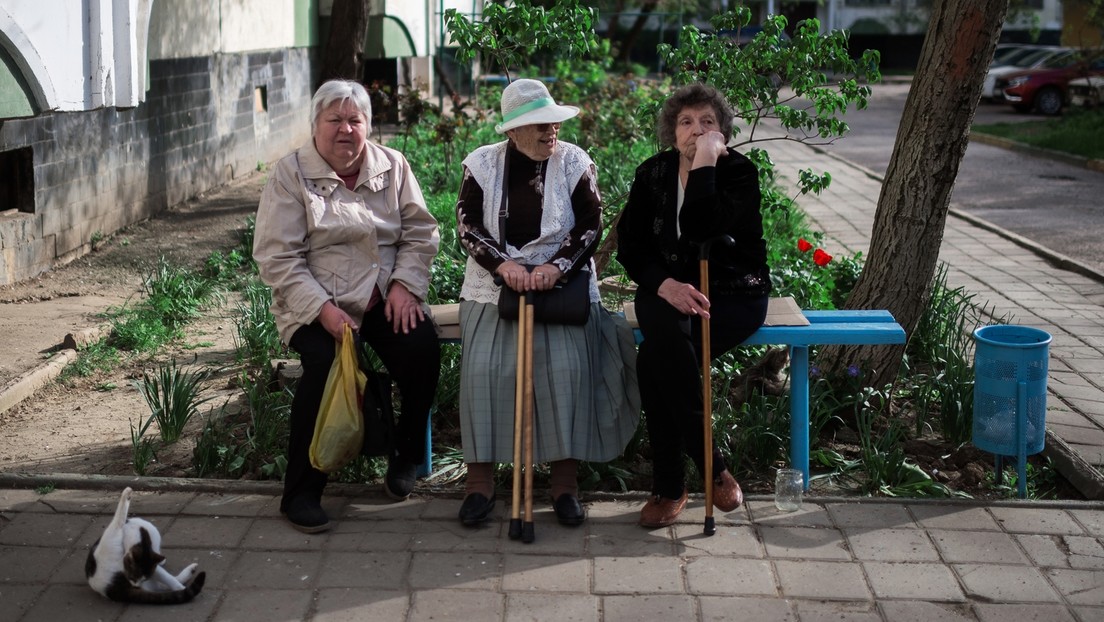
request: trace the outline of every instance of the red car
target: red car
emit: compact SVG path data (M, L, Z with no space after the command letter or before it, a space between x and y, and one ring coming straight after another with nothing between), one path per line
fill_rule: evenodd
M1045 65L1039 68L1021 71L998 78L995 88L1004 93L1005 101L1009 102L1017 111L1024 112L1035 110L1043 114L1054 115L1059 114L1068 100L1067 90L1070 79L1104 74L1104 55L1098 54L1091 57L1082 56L1080 60L1060 59L1053 66Z

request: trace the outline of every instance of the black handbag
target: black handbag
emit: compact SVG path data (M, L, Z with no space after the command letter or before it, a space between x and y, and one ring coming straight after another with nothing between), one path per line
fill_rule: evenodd
M550 290L525 292L526 302L534 306L534 321L539 323L573 325L585 325L589 317L590 305L589 270L581 269L565 278L560 278ZM500 317L507 320L518 320L520 293L508 287L499 277L495 280L500 286L500 294L498 302L498 309ZM507 194L510 157L507 153L504 171L503 191L499 211L499 235L501 244L505 249L505 229L508 212ZM531 273L536 266L525 265L526 269Z
M585 325L589 317L590 305L589 270L579 270L568 278L558 280L553 288L548 290L526 292L526 302L534 306L534 322L550 324ZM509 320L517 320L518 314L520 293L503 284L500 291L498 307L500 317ZM532 271L533 266L526 266L527 270Z
M360 454L364 456L388 456L392 453L395 443L395 419L392 401L392 383L389 374L374 370L366 360L364 344L358 337L357 341L360 366L366 377L366 381L362 397L361 409L363 418L364 439Z

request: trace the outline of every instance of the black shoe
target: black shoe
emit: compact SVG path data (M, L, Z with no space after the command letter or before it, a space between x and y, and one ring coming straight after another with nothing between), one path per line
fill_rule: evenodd
M311 534L322 532L330 529L330 523L328 517L322 509L318 501L304 496L296 496L289 503L287 510L283 513L286 519L294 529L304 533Z
M397 501L406 500L413 491L417 476L417 465L408 462L400 457L395 456L388 459L388 467L384 482L385 493L391 498Z
M470 526L477 525L488 520L490 514L494 509L496 502L496 495L492 493L492 495L489 499L484 495L478 492L469 494L465 497L458 514L460 520L463 525Z
M577 526L582 524L586 518L586 512L578 499L575 495L568 493L561 494L554 502L553 508L559 523L568 526Z

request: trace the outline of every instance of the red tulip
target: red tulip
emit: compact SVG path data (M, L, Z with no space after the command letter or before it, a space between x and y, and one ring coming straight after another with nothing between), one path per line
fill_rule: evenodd
M818 248L814 253L813 258L816 265L821 266L825 266L832 260L832 256L828 254L821 249Z
M798 249L802 252L806 252L813 248L813 245L803 238L798 240L797 245Z

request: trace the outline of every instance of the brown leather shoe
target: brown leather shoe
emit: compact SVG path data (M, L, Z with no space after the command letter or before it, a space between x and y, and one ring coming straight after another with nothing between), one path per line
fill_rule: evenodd
M651 528L664 527L674 524L687 503L688 497L685 489L679 499L670 499L655 495L649 498L641 512L640 525Z
M713 503L715 507L723 512L730 512L738 508L743 502L743 494L739 485L733 476L727 470L723 470L714 480L713 493Z

